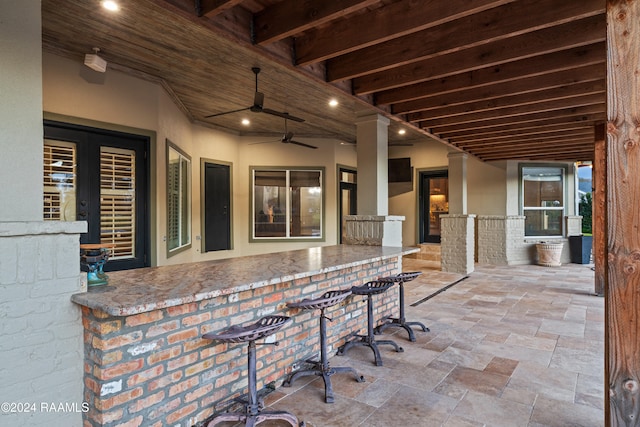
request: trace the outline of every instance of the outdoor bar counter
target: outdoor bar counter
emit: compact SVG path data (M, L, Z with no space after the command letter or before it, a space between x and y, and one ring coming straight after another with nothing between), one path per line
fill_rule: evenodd
M204 333L221 331L233 325L248 325L267 315L286 315L293 320L266 341L279 341L279 346L258 346L258 389L279 386L295 365L299 366L319 353L318 312L287 308L287 303L320 296L328 290L349 289L377 278L400 273L402 255L417 252L418 248L353 245L338 245L169 266L154 267L108 273L109 283L72 296L72 301L82 306L85 350L85 400L92 408L84 415L85 426L150 425L154 426L195 425L230 406L233 398L245 393L247 385L246 345L224 343L201 339ZM352 296L325 313L333 320L327 324L327 346L332 355L351 333L366 331L366 302ZM376 299L376 322L398 313L398 292L394 287ZM318 397L321 401L323 394L319 389Z

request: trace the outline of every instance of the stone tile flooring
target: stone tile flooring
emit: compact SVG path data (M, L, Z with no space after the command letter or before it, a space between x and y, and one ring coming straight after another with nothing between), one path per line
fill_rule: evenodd
M405 285L407 319L425 322L431 332L416 332L417 342L409 342L405 331L399 328L388 328L383 332L404 348L404 352L398 353L388 346L380 347L384 366L374 366L372 350L365 347L354 347L344 356L331 357L332 366L353 366L367 381L358 384L349 374L333 375L332 380L336 398L333 404L324 403L324 389L321 377L308 377L298 380L289 388L281 387L267 396L267 406L292 412L309 427L352 426L383 427L410 426L470 427L474 426L557 427L574 426L587 427L604 425L604 299L593 295L593 272L588 265L568 264L561 267L521 266L478 266L467 278L430 269L419 260L406 258L403 262L403 271L424 271L419 278ZM458 283L415 306L410 305L461 279Z

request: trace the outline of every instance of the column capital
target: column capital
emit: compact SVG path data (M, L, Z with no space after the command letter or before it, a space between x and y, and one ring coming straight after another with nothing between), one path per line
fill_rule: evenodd
M380 114L376 113L371 113L367 112L357 116L355 120L356 125L361 123L372 122L374 121L388 126L390 123L390 119Z
M470 156L467 153L463 152L449 152L447 155L448 158L459 158L466 159Z

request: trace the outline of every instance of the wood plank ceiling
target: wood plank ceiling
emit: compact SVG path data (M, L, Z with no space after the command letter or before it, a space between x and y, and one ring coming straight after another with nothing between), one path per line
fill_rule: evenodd
M594 144L594 126L605 121L606 79L605 0L161 0L120 0L121 10L113 15L98 7L98 0L42 0L44 50L79 60L97 46L111 67L162 83L192 121L244 135L275 135L283 132L284 120L273 115L244 112L206 118L207 115L252 106L256 81L250 67L260 66L259 91L265 94L264 107L304 118L305 123L287 122L297 139L307 137L332 137L355 143L355 119L360 115L376 111L391 118L390 145L423 142L431 137L486 161L511 159L550 160L592 160ZM239 125L240 117L249 114L252 128ZM340 107L327 107L328 98L338 98Z

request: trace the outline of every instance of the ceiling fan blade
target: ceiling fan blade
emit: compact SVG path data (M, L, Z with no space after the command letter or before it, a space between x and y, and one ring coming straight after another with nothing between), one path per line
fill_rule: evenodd
M243 108L229 111L204 116L204 118L208 118L225 115L229 114L244 111L249 110L253 107L245 107L247 108Z
M248 145L253 145L264 144L268 143L281 142L281 140L279 139L276 140L264 141L248 143Z
M264 109L263 107L262 112L272 115L284 118L284 119L291 120L298 122L304 122L305 120L301 118L289 114L289 113L285 112L281 112L265 108Z
M284 142L293 144L309 148L313 149L317 149L318 147L300 142L292 140L287 140L289 141L282 141Z

